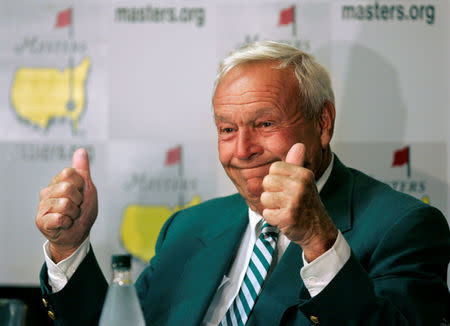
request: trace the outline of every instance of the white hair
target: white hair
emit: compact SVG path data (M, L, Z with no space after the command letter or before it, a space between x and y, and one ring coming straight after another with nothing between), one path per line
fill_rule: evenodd
M294 67L295 74L299 84L301 109L306 118L310 119L318 117L324 104L328 101L334 105L334 96L328 71L321 65L310 55L296 48L286 44L270 41L258 41L245 46L232 53L221 62L214 86L214 92L220 82L227 73L235 67L242 64L260 61L276 61L280 62L279 69L290 67Z

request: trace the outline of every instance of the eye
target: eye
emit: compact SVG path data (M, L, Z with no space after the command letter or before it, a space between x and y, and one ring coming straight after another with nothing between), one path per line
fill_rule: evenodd
M230 127L225 127L227 128L223 128L222 127L221 132L226 133L230 133L234 131L234 129Z
M264 122L263 121L262 126L266 128L272 126L272 123L270 122L266 122L268 121Z

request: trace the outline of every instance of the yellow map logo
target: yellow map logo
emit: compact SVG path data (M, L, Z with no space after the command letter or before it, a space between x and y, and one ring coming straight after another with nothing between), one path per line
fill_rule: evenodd
M85 107L86 97L85 85L90 64L90 60L87 56L78 66L71 68L67 68L62 71L56 68L40 68L26 67L18 69L15 75L11 91L11 98L14 109L19 117L33 124L46 129L53 118L62 118L66 117L71 119L73 131L77 133L78 127L78 121Z
M201 201L200 196L196 195L189 203L182 207L178 205L171 209L166 206L132 205L127 206L124 212L120 233L122 241L125 247L130 253L144 261L147 262L153 257L155 253L154 249L158 235L163 225L172 214L182 209L199 204Z

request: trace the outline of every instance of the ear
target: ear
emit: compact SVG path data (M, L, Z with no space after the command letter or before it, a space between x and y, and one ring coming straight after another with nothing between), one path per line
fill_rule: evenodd
M330 101L326 101L321 111L319 119L320 137L322 148L327 148L331 140L333 133L334 129L335 115L335 109L334 105Z

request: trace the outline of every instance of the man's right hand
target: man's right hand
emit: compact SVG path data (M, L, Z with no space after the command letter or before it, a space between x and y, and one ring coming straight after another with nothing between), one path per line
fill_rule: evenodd
M82 148L73 153L72 168L65 168L51 180L50 184L41 190L40 197L36 219L36 224L39 229L49 241L50 245L51 258L56 263L70 256L82 243L88 235L98 213L98 206L97 191L90 177L89 159L86 150Z

